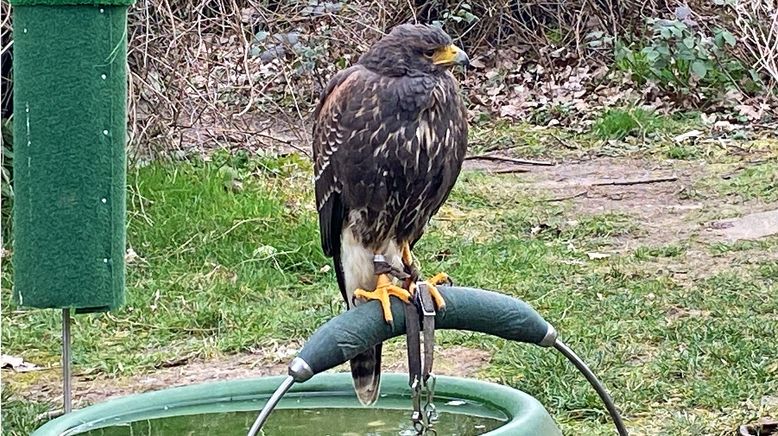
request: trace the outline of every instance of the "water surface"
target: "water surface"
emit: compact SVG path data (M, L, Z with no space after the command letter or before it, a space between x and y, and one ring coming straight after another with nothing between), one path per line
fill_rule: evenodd
M416 434L409 419L409 411L374 408L338 408L332 409L317 408L313 409L277 409L271 415L263 430L265 436L298 435L363 436L412 436ZM94 436L146 436L245 435L258 415L256 411L240 412L210 413L141 420L92 430L80 434ZM439 436L473 436L483 434L504 424L505 420L441 411L435 428Z

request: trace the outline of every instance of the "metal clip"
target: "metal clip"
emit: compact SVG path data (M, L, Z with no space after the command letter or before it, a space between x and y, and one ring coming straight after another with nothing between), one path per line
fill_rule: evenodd
M415 422L421 419L420 415L421 409L421 395L420 382L418 378L415 378L411 387L412 393L412 405L413 409L412 420Z
M417 281L416 284L416 291L414 295L417 300L417 304L420 309L423 316L430 316L434 317L436 314L435 306L430 293L428 287L427 283L423 281Z

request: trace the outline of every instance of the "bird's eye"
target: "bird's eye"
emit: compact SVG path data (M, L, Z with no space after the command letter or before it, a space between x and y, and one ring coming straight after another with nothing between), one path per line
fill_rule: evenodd
M434 56L435 50L433 49L429 49L424 52L424 56L429 57L427 58L431 58Z

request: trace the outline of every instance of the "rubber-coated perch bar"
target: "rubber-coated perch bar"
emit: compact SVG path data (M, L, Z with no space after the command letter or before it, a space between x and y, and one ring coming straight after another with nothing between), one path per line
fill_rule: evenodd
M404 303L392 297L391 304L393 326L384 322L383 315L378 301L372 300L334 318L319 328L307 341L297 357L295 367L302 369L291 374L297 382L302 382L314 375L344 363L377 344L406 333ZM476 289L453 287L440 287L441 294L446 302L445 310L436 312L435 329L459 329L485 333L516 341L552 347L556 338L555 329L527 304L517 299L493 292Z
M385 323L379 301L369 301L339 315L320 327L307 341L298 355L289 365L289 376L264 407L248 434L252 436L258 432L279 400L291 387L294 382L305 382L315 375L342 364L380 343L405 333L405 303L391 297L391 309L394 321L392 325ZM544 347L565 347L557 338L557 331L531 307L521 300L494 292L473 288L442 286L437 287L446 303L445 310L436 312L435 329L454 329L485 333L514 341L533 344ZM595 378L586 378L592 382L614 419L621 435L627 434L611 399ZM579 364L588 369L579 358L575 366L580 368ZM566 355L570 360L577 359L577 356Z

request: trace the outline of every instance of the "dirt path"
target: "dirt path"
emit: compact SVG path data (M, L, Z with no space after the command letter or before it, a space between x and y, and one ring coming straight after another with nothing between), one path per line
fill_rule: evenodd
M702 161L654 160L604 157L572 162L562 162L552 166L518 166L508 162L468 161L464 168L496 173L509 171L518 167L529 171L519 173L519 187L534 191L553 202L567 202L570 206L566 214L572 218L605 213L625 214L633 218L641 231L636 235L619 240L619 251L630 251L640 245L662 245L696 238L701 242L714 242L758 239L778 233L778 204L764 204L756 201L732 203L714 194L695 195L698 186L706 180L721 178L730 174Z
M270 351L265 353L233 355L206 361L196 361L177 366L159 369L153 373L121 378L109 377L103 375L75 374L73 386L74 407L82 407L109 399L127 395L198 383L254 378L263 376L286 375L288 362L293 358L296 348L284 348L284 352ZM489 362L490 352L458 346L444 348L438 348L435 358L435 370L437 374L464 377L472 377ZM35 381L24 389L25 399L60 404L62 394L59 367L39 371ZM406 357L398 346L390 346L384 348L383 359L383 372L405 372L407 365ZM340 372L349 371L348 366L345 364L333 370Z
M468 161L466 168L496 173L509 171L518 167L529 171L517 173L518 186L509 186L513 190L528 190L552 202L565 204L564 217L572 223L586 216L608 213L627 215L637 230L611 238L607 246L602 248L602 255L631 255L638 247L681 247L683 255L667 257L658 256L635 266L622 266L626 269L650 267L666 273L678 284L689 287L722 271L745 265L778 261L778 250L728 250L717 252L711 248L718 244L731 244L740 241L752 241L778 234L778 203L768 204L754 200L742 201L737 198L727 198L708 187L742 169L744 164L714 165L702 161L654 160L602 157L587 160L564 162L551 166L519 166L505 162L483 161Z

